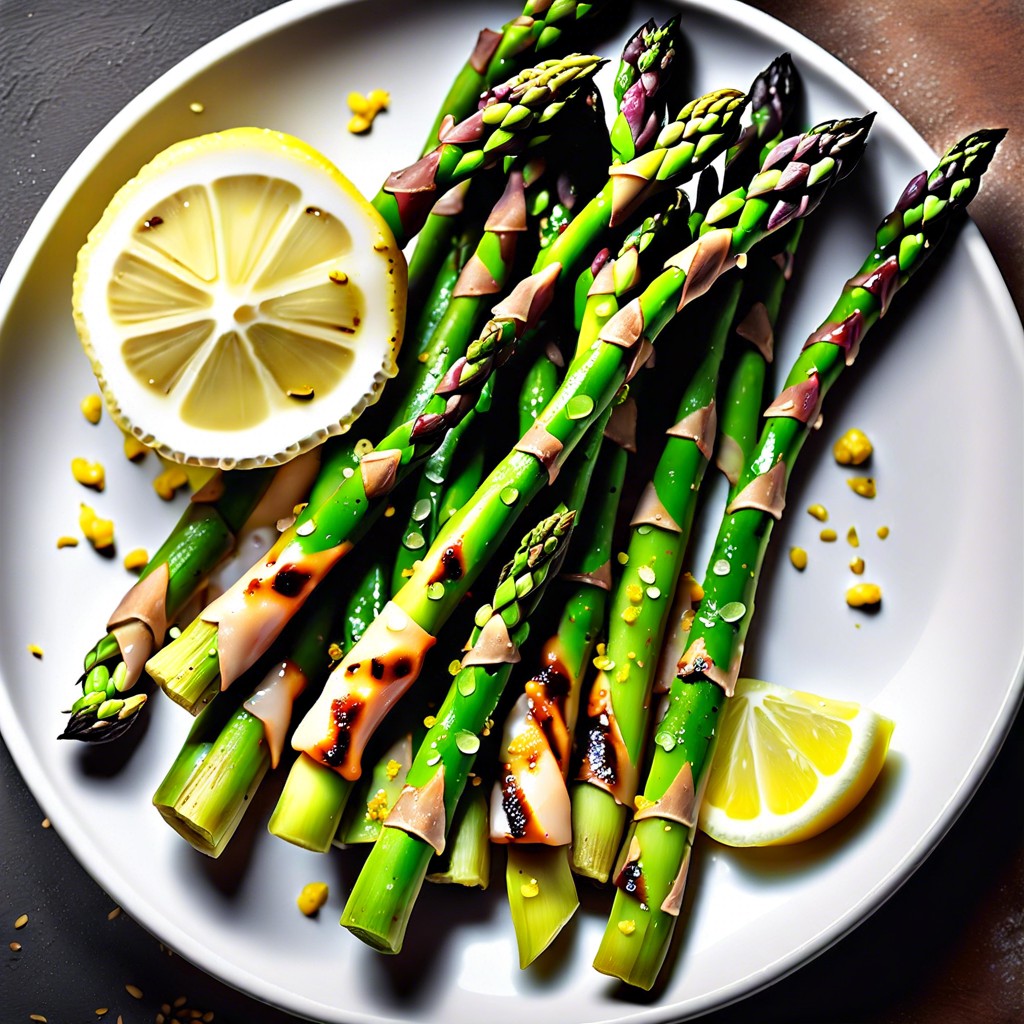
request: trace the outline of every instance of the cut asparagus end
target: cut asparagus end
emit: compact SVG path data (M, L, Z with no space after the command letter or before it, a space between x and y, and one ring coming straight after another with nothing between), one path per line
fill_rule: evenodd
M381 952L397 953L401 950L409 919L426 874L434 850L428 843L398 828L384 827L357 878L343 912L340 923L362 941Z
M197 763L172 804L157 804L167 823L200 852L216 858L222 853L236 829L269 767L270 757L262 721L240 708L223 729L206 755Z
M339 825L343 811L352 787L350 782L334 771L321 765L305 754L301 754L294 762L269 823L269 831L277 837L308 850L323 853L329 850Z
M216 690L219 673L219 660L217 650L217 626L197 618L185 628L174 644L167 645L147 661L146 670L170 698L194 715L207 704L211 693Z
M487 888L490 878L490 863L489 810L486 797L480 789L471 789L460 801L449 832L444 854L431 865L433 869L427 876L427 882L453 884L469 887Z
M506 878L508 899L517 940L521 969L528 967L554 940L577 910L579 903L566 847L552 847L535 844L513 844L508 847Z
M621 805L606 791L589 783L581 783L572 788L572 822L573 840L571 854L572 869L578 874L605 883L611 874L620 845L627 818L627 809Z
M650 908L619 890L615 897L611 914L593 965L599 972L619 979L630 985L649 991L654 985L668 952L674 929L676 918L659 910Z

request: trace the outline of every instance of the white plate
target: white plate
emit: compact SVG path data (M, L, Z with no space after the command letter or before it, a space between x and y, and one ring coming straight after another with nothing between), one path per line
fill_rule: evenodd
M592 896L551 957L521 974L501 894L424 893L401 958L375 956L335 923L353 870L351 857L305 855L262 832L274 793L266 794L223 862L208 862L174 837L147 803L190 723L169 701L155 701L147 733L114 773L75 745L55 743L85 649L130 581L116 560L106 564L87 547L56 551L56 536L75 532L78 502L91 498L72 481L67 462L76 453L101 458L109 469L108 491L89 502L116 519L120 549L156 547L182 507L161 505L148 486L156 465L128 465L110 422L90 428L77 410L93 383L68 312L75 252L114 190L156 151L181 137L250 122L296 133L333 157L369 196L388 170L412 160L450 77L482 26L510 18L514 0L461 3L439 19L435 5L405 0L387 5L308 0L272 10L197 52L132 102L91 144L53 192L19 250L0 289L1 559L3 568L0 724L21 771L72 851L108 892L162 941L221 979L279 1007L323 1021L669 1021L721 1006L777 979L840 938L896 890L951 825L994 758L1020 700L1023 608L1024 338L1004 287L978 233L970 226L906 312L895 313L867 339L861 360L828 401L826 429L810 443L790 497L792 513L775 538L776 553L797 542L810 549L811 565L801 576L775 554L767 568L748 672L873 704L897 721L890 761L879 787L848 821L820 839L790 850L729 852L701 842L675 964L665 985L649 998L626 992L588 967L601 931L603 901ZM934 154L891 107L840 63L776 21L726 0L681 3L693 64L693 92L720 85L744 85L783 48L792 53L808 87L807 121L879 110L867 158L853 181L812 231L778 356L784 367L866 251L875 224L914 172L934 164ZM885 587L885 609L875 617L858 616L843 605L850 548L817 544L817 523L799 511L811 500L825 502L840 533L857 524L870 576ZM827 454L828 439L856 424L876 440L877 501L856 498ZM394 104L367 139L346 135L346 93L375 87L390 89ZM318 921L303 919L293 902L304 882L327 875L333 896ZM676 10L638 5L630 23ZM30 642L45 648L42 662L25 653ZM873 531L884 523L893 531L883 544ZM602 48L616 56L621 39Z

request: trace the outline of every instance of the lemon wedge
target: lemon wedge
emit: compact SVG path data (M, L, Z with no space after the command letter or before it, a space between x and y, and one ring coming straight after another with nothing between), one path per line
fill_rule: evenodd
M247 468L284 462L332 435L345 431L393 375L405 317L406 263L385 221L326 157L293 136L258 128L237 128L182 141L161 152L116 193L79 253L72 297L76 326L114 421L127 431L174 462L225 468Z
M741 679L722 712L716 749L699 818L699 828L718 841L731 846L760 846L789 844L817 835L847 815L867 793L883 767L894 723L868 708L857 704L838 701L754 679Z

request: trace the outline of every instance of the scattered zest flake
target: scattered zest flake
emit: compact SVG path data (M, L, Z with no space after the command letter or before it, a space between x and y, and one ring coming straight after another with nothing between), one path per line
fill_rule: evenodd
M57 538L56 546L59 550L67 547L77 547L79 542L78 539L72 536L63 535Z
M114 538L114 525L112 521L99 517L91 507L84 503L80 505L79 526L87 540L91 543L96 550L103 550L113 546Z
M389 108L390 95L386 90L375 89L365 96L357 91L350 92L348 96L348 106L353 115L349 120L347 128L350 133L361 134L368 132L377 114Z
M92 424L98 424L101 418L102 410L102 400L100 395L96 394L91 394L83 398L80 404L81 411L85 419Z
M125 991L135 999L140 1000L143 998L143 992L138 986L129 983L125 985Z
M870 457L873 451L873 447L868 437L860 429L852 428L845 433L833 446L833 454L836 462L842 465L861 465Z
M846 601L849 606L856 608L877 606L882 600L882 590L877 584L869 583L859 583L848 589L846 593Z
M870 477L851 477L847 481L850 488L857 494L863 497L871 499L875 498L877 494L877 487L874 479Z
M808 560L807 551L800 547L791 547L789 553L791 563L797 570L802 571L807 568Z
M312 882L304 886L297 900L300 911L307 916L313 916L323 907L327 900L329 891L327 883L321 882Z
M30 654L37 659L43 659L43 652L42 648L34 644L29 644L27 648Z
M125 569L132 571L141 571L148 564L149 558L148 554L145 549L138 548L131 551L125 555L123 562Z
M100 462L93 462L81 457L77 457L71 460L72 475L78 484L103 492L105 485L105 468Z
M172 466L160 473L153 481L153 488L161 499L168 501L173 499L176 491L187 485L188 477L184 469L179 466Z
M836 541L838 536L835 530L828 528L821 530L819 536L821 541L828 543L832 543Z
M618 929L622 934L627 936L632 935L635 931L636 926L634 920L630 919L631 920L623 920L618 923Z
M27 925L29 918L27 914L22 914L15 920L14 925L15 930L19 930Z
M149 448L131 434L125 434L123 449L126 458L132 462L137 462L144 458L149 451Z
M812 504L807 509L808 514L822 522L827 521L828 517L828 513L824 506L820 504Z

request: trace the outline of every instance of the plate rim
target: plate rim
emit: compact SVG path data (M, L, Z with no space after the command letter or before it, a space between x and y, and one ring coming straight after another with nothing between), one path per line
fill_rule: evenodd
M1024 644L1015 670L977 756L965 767L962 781L924 832L882 880L864 892L845 914L786 954L764 965L761 971L684 1002L659 1003L631 1012L625 1002L618 1019L661 1024L693 1017L734 1004L788 976L841 940L891 898L936 848L971 801L1003 747L1024 698ZM130 884L104 868L103 854L90 835L77 827L25 733L17 724L8 688L0 678L0 732L23 779L37 801L46 809L66 846L91 877L141 925L198 968L239 991L283 1011L317 1021L326 1013L331 1021L379 1024L394 1018L328 1006L246 972L160 913L155 922L149 905ZM290 0L244 21L196 49L141 90L91 140L62 175L34 217L0 281L0 335L35 261L61 214L106 153L161 100L213 65L245 47L303 21L364 0ZM846 89L871 101L872 108L901 124L901 142L924 167L932 166L938 155L900 111L851 68L808 37L773 16L736 0L665 0L671 7L694 10L776 41L780 50L799 51L819 72ZM968 218L960 237L994 301L991 311L1011 341L1016 334L1019 356L1024 350L1024 331L1005 282L976 225Z

